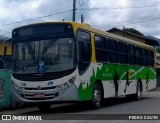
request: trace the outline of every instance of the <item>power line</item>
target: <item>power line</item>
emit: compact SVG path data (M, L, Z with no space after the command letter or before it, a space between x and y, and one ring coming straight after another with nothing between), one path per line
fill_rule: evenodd
M129 24L118 25L114 27L123 26L135 24L142 23L150 21L155 21L160 20L160 15L159 17L151 18L150 18L146 20L140 20L136 22L135 23L133 19L132 23L131 21L129 22L130 21L126 22ZM119 22L122 23L126 23L124 22ZM106 23L105 22L105 24L106 24Z
M73 10L72 9L64 11L51 14L39 17L25 20L19 21L12 23L5 24L1 25L0 26L7 26L19 23L30 21L38 19L45 18L47 17L56 15L64 13L71 11Z
M120 21L117 21L118 22L90 21L90 23L106 23L106 24L113 24L113 23L130 23L130 22L133 22L138 20L151 19L150 17L152 17L152 16L147 16L142 18L138 18L138 19L131 19L126 21L122 21L120 22ZM154 17L154 18L157 18L157 17ZM158 16L159 17L159 16Z
M140 8L138 9L143 8L147 8L152 7L159 6L160 3L155 3L151 5L146 5L148 4L144 5L140 5L136 6L138 5L134 6L129 6L123 7L117 6L109 8L110 7L106 8L79 8L76 10L86 10L84 11L89 10L102 10L107 9L111 10L118 9L131 9Z
M39 17L35 18L33 18L25 20L15 22L1 25L0 26L7 26L19 23L21 23L34 20L43 18L56 15L64 13L71 11L73 10L71 9L69 10L64 11L51 14ZM141 6L132 6L124 7L120 7L116 6L118 7L108 8L88 8L84 9L86 8L80 9L76 9L79 10L91 10L106 9L120 9L135 8L140 8L149 7L158 6L158 4L154 5L143 6L145 5ZM84 5L84 1L82 0L82 1ZM78 0L79 2L80 5L80 1Z
M157 21L157 20L160 20L160 17L157 17L157 18L150 18L150 19L144 21L144 20L138 21L138 22L130 22L130 23L126 24L125 25L133 25L133 24L144 23L144 22L148 22L148 21ZM118 26L122 26L122 25L118 25ZM123 25L124 26L124 25Z

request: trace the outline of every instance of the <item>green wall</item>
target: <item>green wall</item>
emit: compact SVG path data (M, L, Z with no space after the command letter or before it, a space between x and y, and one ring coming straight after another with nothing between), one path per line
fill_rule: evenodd
M10 80L11 82L11 72L9 70L5 70L1 69L0 72L0 109L2 109L7 108L11 106L11 87L10 84L11 86Z

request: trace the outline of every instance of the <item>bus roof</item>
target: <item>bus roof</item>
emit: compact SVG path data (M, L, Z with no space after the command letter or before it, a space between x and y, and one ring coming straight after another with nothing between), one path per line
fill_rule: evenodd
M100 35L115 39L116 40L122 41L128 43L126 44L130 44L138 46L143 48L147 48L149 50L154 50L154 47L143 43L138 42L134 40L133 40L120 36L107 32L99 30L99 29L92 28L89 24L84 23L70 22L44 22L40 23L36 23L28 25L23 26L13 29L13 30L29 26L43 24L57 24L55 23L59 24L57 23L71 24L73 27L79 29L77 28L83 29L87 31L93 32L97 34L98 35Z

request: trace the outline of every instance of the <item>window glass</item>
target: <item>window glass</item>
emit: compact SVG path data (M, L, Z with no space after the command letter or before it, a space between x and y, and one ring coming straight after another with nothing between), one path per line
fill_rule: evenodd
M113 39L109 39L107 40L108 44L108 59L110 63L118 63L118 59L117 48L117 41Z
M127 48L127 45L126 44L122 42L118 42L118 51L122 53L126 53L127 49L126 51Z
M112 39L109 39L107 40L108 44L108 50L117 51L117 41Z
M90 34L82 31L78 31L77 35L77 39L78 41L82 41L85 42L83 41L87 42L91 42L90 38Z
M95 36L95 44L96 54L96 58L97 62L107 62L108 61L107 50L103 47L105 47L105 37L99 36Z
M78 61L79 73L82 74L83 74L85 70L86 70L90 63L91 59L91 40L90 33L82 31L78 31L77 34L78 47L79 53L78 51L79 55L79 63Z
M126 55L127 49L127 45L124 43L119 41L118 44L118 50L119 58L119 62L122 64L127 64L127 53Z
M142 56L142 49L140 47L136 47L136 56Z
M128 54L133 55L135 54L135 46L133 45L128 45Z
M143 60L144 66L148 66L148 50L144 49L142 50L143 56Z
M104 48L105 44L104 46L105 42L105 38L99 36L95 36L95 47L97 48L104 49Z
M148 54L148 58L154 58L154 52L153 51L149 51Z
M148 65L153 67L154 65L154 52L152 51L148 51L148 61L149 61Z
M129 43L128 48L128 63L132 65L136 64L135 63L135 59L136 61L135 56L135 46L134 45L130 45Z

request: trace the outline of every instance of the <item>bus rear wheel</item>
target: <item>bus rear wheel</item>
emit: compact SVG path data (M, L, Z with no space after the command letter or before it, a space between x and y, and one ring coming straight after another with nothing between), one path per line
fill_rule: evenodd
M92 105L93 109L99 109L101 107L102 101L102 90L99 84L97 83L95 83L93 94Z
M136 94L133 94L133 96L134 100L138 101L141 100L141 94L142 90L141 87L141 83L138 81L137 83Z
M141 95L142 89L141 88L141 84L138 80L136 88L136 93L134 94L126 95L126 97L127 99L137 101L141 100Z

